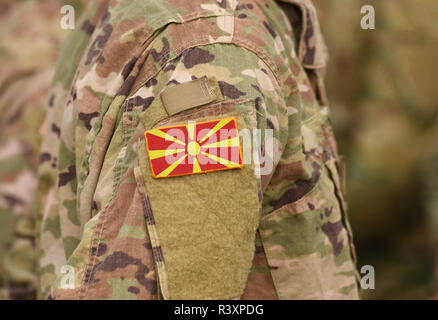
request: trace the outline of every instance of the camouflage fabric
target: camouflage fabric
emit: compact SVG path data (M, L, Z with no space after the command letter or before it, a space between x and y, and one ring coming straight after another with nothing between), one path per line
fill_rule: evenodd
M425 173L425 167L433 167L432 155L435 151L438 133L437 118L438 91L434 88L438 61L433 57L437 47L438 23L436 17L438 5L435 1L424 0L415 2L408 0L362 1L358 0L344 1L329 0L319 2L321 9L321 21L331 57L327 75L328 91L333 111L333 124L348 163L347 172L348 199L351 221L354 226L358 247L359 265L374 265L376 274L376 289L363 291L362 297L373 299L427 299L434 293L433 266L433 256L429 239L437 234L427 215L426 186L430 175ZM361 30L360 23L362 16L360 10L365 3L375 8L375 30Z
M308 0L268 1L252 0L246 1L113 0L91 2L79 25L64 44L57 66L46 119L39 174L38 256L41 285L40 297L59 299L173 299L177 298L246 299L354 299L358 297L351 230L348 223L342 185L342 166L328 118L329 112L322 78L326 62L326 53L313 4ZM225 118L235 116L239 130L256 137L254 129L261 129L261 155L274 169L257 176L254 161L240 169L154 180L151 174L144 136L145 130L179 124ZM218 100L169 117L160 95L164 89L205 77L221 89ZM264 139L272 133L272 141Z

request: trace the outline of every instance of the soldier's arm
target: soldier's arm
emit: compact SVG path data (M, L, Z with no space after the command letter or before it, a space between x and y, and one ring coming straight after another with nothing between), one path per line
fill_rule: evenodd
M251 5L232 7L231 3L206 5L186 2L190 9L171 8L162 12L172 22L159 30L144 29L143 16L135 11L116 7L105 13L91 44L80 65L64 113L60 138L59 176L53 210L47 210L48 222L59 223L61 236L54 232L56 243L47 232L43 245L62 245L74 279L66 287L65 276L58 273L52 296L56 298L156 298L158 293L165 298L238 298L250 288L271 293L283 299L302 297L355 297L354 273L344 215L333 140L327 119L327 109L318 103L300 59L310 68L320 68L315 49L301 50L298 58L293 48L292 31L278 7ZM47 280L60 263L54 259L56 251L42 250ZM139 19L137 29L125 21L113 24L111 17L123 17L124 9ZM263 247L259 241L253 269L256 230L260 222ZM263 163L259 171L254 158L261 158ZM317 37L300 43L315 45ZM260 149L253 138L260 136ZM253 271L264 269L256 276Z
M115 288L115 297L126 297L133 293L143 298L156 296L155 278L165 298L235 298L242 295L253 260L255 237L261 212L262 182L256 171L266 177L271 176L284 148L288 130L288 117L282 91L270 68L255 53L232 44L217 43L183 49L182 54L166 63L156 74L142 82L126 100L106 155L96 190L97 207L102 208L87 226L79 246L67 263L74 266L79 274L86 272L85 286L92 297L107 297L106 287L121 274L130 279L134 288ZM116 186L112 193L108 193L104 185L109 183ZM169 40L163 36L155 42L157 47ZM255 172L254 160L264 162ZM88 258L88 251L98 256ZM87 262L75 265L75 261ZM174 132L166 135L172 128Z

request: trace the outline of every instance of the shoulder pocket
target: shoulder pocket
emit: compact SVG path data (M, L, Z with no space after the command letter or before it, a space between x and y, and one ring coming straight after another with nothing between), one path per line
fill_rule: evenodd
M138 153L140 161L141 174L144 180L150 206L148 229L153 245L160 254L155 256L161 293L165 299L228 299L237 298L242 295L251 266L254 252L254 240L259 218L259 201L258 196L259 184L252 165L244 163L243 167L221 171L208 171L204 173L169 177L165 179L157 179L154 175L151 166L151 153L147 151L147 146L144 140L139 143ZM229 100L183 112L150 125L153 121L147 121L146 131L183 125L194 125L207 122L233 118L239 131L250 129L256 124L253 100ZM182 142L183 155L189 153L188 141L181 141L177 136L165 131L166 133ZM217 142L217 148L227 147L225 142L222 146L221 140ZM202 133L197 140L202 140ZM178 170L176 165L172 170Z

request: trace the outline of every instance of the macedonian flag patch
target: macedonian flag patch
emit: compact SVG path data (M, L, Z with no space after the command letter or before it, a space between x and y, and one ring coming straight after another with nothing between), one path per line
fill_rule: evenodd
M190 122L186 124L156 128L145 132L145 139L153 177L158 178L164 178L196 174L224 170L234 169L243 167L242 153L236 119L234 117L202 122Z

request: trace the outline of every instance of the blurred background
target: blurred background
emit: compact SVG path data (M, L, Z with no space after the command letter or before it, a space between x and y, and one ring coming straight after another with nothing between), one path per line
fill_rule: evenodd
M349 204L349 215L353 229L358 253L358 266L373 265L376 273L375 290L362 290L362 297L372 299L430 299L435 293L434 267L438 251L438 80L438 0L320 0L315 2L318 6L321 26L329 51L330 58L326 82L332 110L332 119L341 153L345 155L347 166L347 197ZM372 5L375 10L375 30L362 30L360 23L363 16L359 10L366 4Z
M326 80L332 111L332 119L340 151L346 157L349 215L355 236L359 271L362 265L372 265L375 270L375 290L362 290L362 299L429 299L436 295L438 244L438 91L436 78L438 73L438 0L315 0L330 57ZM0 0L0 262L0 298L31 299L35 297L35 271L32 263L34 242L32 211L32 197L35 190L39 146L49 88L59 46L68 31L60 28L60 8L67 3L74 6L78 17L87 0L66 1L58 0ZM363 16L359 11L367 3L375 8L375 30L361 30L360 23Z
M36 189L37 178L36 174L39 162L39 148L41 141L41 133L44 129L43 123L49 99L48 93L55 68L56 60L61 42L68 34L70 30L63 30L60 26L60 8L66 4L75 6L77 19L84 6L85 0L68 1L56 0L0 0L0 299L34 299L36 284L34 257L35 238L32 200Z

